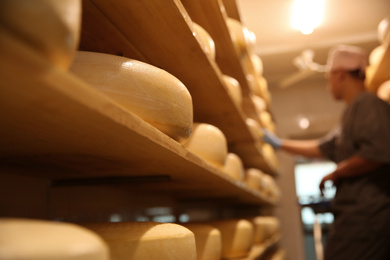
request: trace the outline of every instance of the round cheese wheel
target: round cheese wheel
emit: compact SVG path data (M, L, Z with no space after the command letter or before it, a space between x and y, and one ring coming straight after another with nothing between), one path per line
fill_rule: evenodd
M273 132L275 132L275 126L270 113L267 111L261 111L259 115L260 121L262 125L263 126L269 130Z
M138 116L172 138L180 142L189 137L192 128L193 120L193 114L192 99L189 92L182 82L168 72L151 65L138 61L118 56L100 53L88 52L83 52L79 51L76 55L75 59L70 69L76 75L117 102L125 108Z
M248 187L258 191L264 191L266 183L265 184L264 177L265 173L260 170L261 169L254 168L250 168L245 170L245 182Z
M390 80L386 80L388 81L383 82L379 87L377 91L377 93L378 97L390 104Z
M235 180L238 181L243 181L245 172L242 160L241 159L237 154L232 153L228 153L227 156L223 170L224 172Z
M109 260L109 251L108 247L102 239L95 233L83 227L73 224L29 219L7 218L2 218L0 221L0 259L15 260Z
M78 47L81 27L81 0L64 0L60 1L56 0L2 0L0 3L0 25L22 41L26 43L43 57L59 68L67 69L73 60L74 54Z
M389 37L390 33L390 24L389 26L390 20L390 16L388 16L381 20L382 21L378 24L377 31L378 39L381 44L384 43L386 38Z
M194 35L198 41L201 47L208 57L212 59L213 60L215 60L216 51L215 50L215 44L212 38L206 30L198 24L197 23L193 23L194 33Z
M227 219L223 220L217 220L206 222L209 224L217 228L221 232L222 244L222 258L232 258L245 257L249 252L252 246L254 229L252 224L250 221L243 219Z
M383 57L386 49L384 46L385 45L379 45L372 50L369 55L369 64L373 66L377 66L379 64Z
M245 26L239 21L232 18L227 18L227 25L234 45L238 56L240 57L246 53L248 53L248 49L252 48L254 43L256 40L254 33L253 33Z
M263 144L262 145L262 154L267 164L274 170L278 169L279 163L275 153L274 148L270 145L266 143L265 143Z
M247 118L246 121L246 123L249 129L252 134L256 139L263 136L263 134L260 126L258 122L255 120L251 118Z
M110 222L105 223L84 223L83 225L99 234L108 244L110 249L111 259L120 260L125 260L129 259L136 260L159 260L163 259L178 260L188 259L191 260L196 260L196 247L194 234L189 229L177 224L149 222Z
M257 114L259 115L267 109L267 105L264 99L259 96L255 95L251 95L251 97L250 97L255 107Z
M222 131L218 128L212 125L204 123L194 123L193 130L190 137L184 142L183 141L183 146L187 148L191 152L218 167L222 167L224 166L228 151L228 147L226 138Z
M249 88L249 89L253 96L254 95L260 96L261 94L261 89L259 84L255 77L251 74L246 74L246 78Z
M263 74L263 66L262 59L256 54L252 53L251 55L250 53L250 58L252 62L255 73L260 76Z
M181 225L187 228L194 233L196 244L197 260L220 260L221 258L222 249L221 234L219 230L211 225L207 225L198 223L185 223Z
M242 94L241 87L238 81L232 77L225 75L222 76L222 77L226 87L229 95L237 106L241 107L242 103Z
M278 220L276 217L270 216L258 216L248 219L248 220L252 222L254 226L254 230L253 243L256 244L260 244L265 242L273 236L279 232L280 225Z

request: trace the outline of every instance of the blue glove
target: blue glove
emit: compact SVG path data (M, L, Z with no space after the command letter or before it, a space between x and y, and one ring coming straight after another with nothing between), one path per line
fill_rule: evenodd
M265 142L271 145L274 149L278 149L280 148L282 144L282 140L279 138L274 134L268 130L264 128L262 129L263 133L263 138L264 142Z

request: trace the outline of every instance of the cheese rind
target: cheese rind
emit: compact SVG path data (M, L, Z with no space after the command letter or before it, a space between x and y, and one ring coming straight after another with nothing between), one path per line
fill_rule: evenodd
M265 182L263 176L266 174L259 169L255 168L247 168L245 172L245 180L246 184L248 187L258 191L264 191L266 183Z
M149 222L116 222L114 223L84 223L83 225L97 233L104 239L109 246L112 260L126 260L130 259L135 260L159 260L163 259L178 260L196 260L196 247L194 234L188 229L178 224Z
M188 138L191 132L193 121L193 114L192 99L189 92L182 82L168 72L151 65L138 61L118 56L100 53L78 51L70 70L79 77L114 100L125 108L177 141L181 142Z
M81 27L81 0L16 0L2 0L0 3L0 25L22 41L26 43L43 57L55 65L63 69L68 69L73 59L74 54L78 47Z
M223 170L224 172L235 180L238 181L243 181L245 172L242 160L241 159L237 154L232 153L228 153L227 156Z
M217 228L221 232L222 244L222 258L232 258L245 257L249 252L252 246L254 229L252 223L247 220L243 219L227 219L223 220L208 221L207 224L211 225Z
M212 226L198 223L185 223L181 225L187 228L193 232L195 236L197 255L197 260L220 260L221 256L222 248L221 235L220 231L216 228Z
M228 153L228 149L226 137L220 129L212 125L204 123L194 123L193 130L191 136L184 143L183 141L183 146L191 152L218 167L223 167Z
M228 92L228 93L237 106L241 107L242 103L242 92L241 87L238 81L232 77L225 75L222 76L223 80L227 88Z
M0 220L0 259L15 260L109 260L109 249L105 242L95 233L83 227L73 224L40 220L9 218L4 218Z
M215 50L215 45L214 41L208 32L202 27L198 24L197 23L193 23L194 33L195 36L201 46L201 47L206 54L208 56L213 60L215 60L216 51Z
M256 216L258 217L249 218L248 220L252 222L254 226L254 230L253 243L256 244L261 244L263 243L275 235L279 234L280 232L280 225L279 221L276 217L270 216Z

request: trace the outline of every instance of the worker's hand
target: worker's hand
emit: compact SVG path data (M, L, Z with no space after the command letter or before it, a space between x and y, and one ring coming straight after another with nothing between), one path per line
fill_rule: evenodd
M329 174L325 176L324 176L320 183L319 187L321 194L321 196L324 196L325 187L325 183L328 181L332 181L332 184L333 186L337 184L338 179L336 174L334 172Z
M274 149L278 149L280 148L282 144L282 140L279 138L274 134L270 131L264 128L261 129L263 133L263 138L264 142L265 142L271 145Z

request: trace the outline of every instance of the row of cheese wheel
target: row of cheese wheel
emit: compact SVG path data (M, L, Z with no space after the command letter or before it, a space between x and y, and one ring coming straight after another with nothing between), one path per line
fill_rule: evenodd
M241 158L235 153L228 152L228 145L225 136L221 130L212 125L204 123L194 123L193 131L189 138L183 142L183 146L191 152L216 167L229 176L235 181L244 183L248 187L261 193L271 201L275 201L279 199L280 193L273 178L259 169L253 168L245 169ZM271 159L276 157L272 149L266 149L270 147L265 144L263 146L263 154L267 156Z
M256 41L256 37L254 33L245 26L240 21L227 17L226 23L229 30L234 47L243 67L250 90L250 97L255 107L258 118L253 119L260 122L262 126L274 132L276 130L270 114L267 110L270 106L271 98L270 94L268 90L268 85L266 80L263 76L263 64L261 59L254 51L254 45ZM206 55L212 60L215 60L216 53L215 44L212 38L207 32L206 30L193 21L193 26L194 34ZM242 104L242 94L241 87L238 81L232 77L227 75L223 75L223 80L229 94L239 108Z
M279 222L273 217L255 217L250 219L239 219L217 220L199 223L185 223L181 224L150 222L124 222L78 223L78 224L40 220L9 218L0 219L0 259L15 260L135 260L196 260L214 260L234 258L247 256L254 245L263 244L279 235Z

